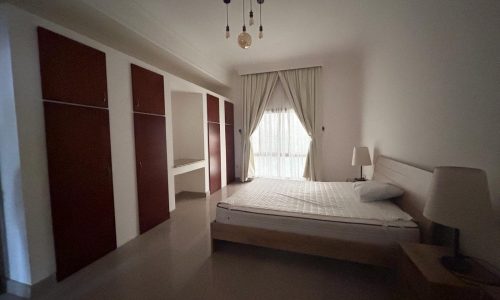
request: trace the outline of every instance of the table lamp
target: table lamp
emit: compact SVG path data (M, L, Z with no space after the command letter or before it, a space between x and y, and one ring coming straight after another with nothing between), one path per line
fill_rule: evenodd
M368 147L354 147L353 151L352 162L352 166L360 166L360 176L359 178L355 178L356 181L363 181L367 180L363 177L363 169L362 171L363 166L367 166L372 164L369 152Z
M432 221L453 228L454 230L454 256L443 256L441 259L441 264L449 270L466 274L471 268L470 264L460 252L459 241L460 229L477 228L481 223L491 212L491 203L486 174L483 170L463 167L438 167L434 169L430 191L430 196L424 208L423 215Z

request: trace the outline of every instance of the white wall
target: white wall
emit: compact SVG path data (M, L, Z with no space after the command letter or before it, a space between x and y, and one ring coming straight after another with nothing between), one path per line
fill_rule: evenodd
M16 113L11 58L10 39L8 29L7 18L1 10L0 12L0 182L1 186L0 203L3 207L4 216L6 258L5 270L8 278L12 278L21 283L30 283L31 279L27 233L24 204L22 190L21 164L20 160Z
M203 95L200 93L174 92L171 93L172 103L172 122L174 154L174 159L204 159L204 156L203 108Z
M203 103L204 98L202 93L183 92L172 91L171 95L172 107L172 124L173 138L174 160L179 159L204 159L205 149L204 137L205 133L204 130L206 126L203 122L204 118ZM175 184L175 193L177 194L183 191L204 192L209 188L205 184L205 168L174 176Z
M110 128L111 143L112 165L116 231L117 244L119 247L139 234L139 222L137 213L138 209L136 179L135 148L133 120L132 94L130 67L127 56L116 54L106 56L106 63L108 78L108 97Z
M135 161L130 74L130 62L164 75L165 91L166 130L169 189L169 202L171 211L175 209L175 183L172 171L173 163L171 91L172 86L184 86L203 94L209 91L94 41L79 34L25 12L7 4L0 4L0 13L4 22L0 30L1 59L1 105L2 123L0 151L3 200L6 217L7 242L10 279L28 284L34 284L54 273L55 267L48 180L43 111L36 30L36 26L41 26L105 52L107 65L111 144L113 171L113 180L117 242L120 246L138 235L138 224ZM8 27L10 35L5 33ZM11 60L12 68L8 68Z
M347 178L358 175L359 169L351 166L352 148L360 143L361 133L361 103L363 79L363 60L359 51L350 50L312 58L305 57L287 61L276 62L259 65L241 66L238 73L242 74L308 67L321 65L320 89L317 101L317 119L316 130L318 134L320 164L318 166L321 181L343 181ZM235 122L238 129L242 127L243 115L241 97L232 96L232 99L238 99L235 116ZM240 176L241 154L241 142L240 133L235 134L236 153L237 175ZM241 88L240 82L237 88ZM324 126L325 130L320 129Z
M225 99L219 99L219 111L220 133L220 143L221 165L221 187L225 187L227 184L226 153L226 149L225 126L225 102L224 104Z
M405 2L392 6L380 20L398 21L399 26L380 26L385 29L377 34L378 40L366 51L362 111L362 140L376 152L429 169L442 165L468 166L486 170L494 203L498 206L500 202L500 45L499 37L500 19L500 3L468 1L439 2ZM488 260L500 268L500 221L493 224L486 222L483 227L462 232L463 248L467 254Z
M240 169L242 157L241 156L242 147L241 140L241 135L239 132L243 125L243 108L241 94L241 79L239 75L235 73L231 80L231 88L229 96L234 105L234 140L235 162L235 177L240 179L240 175L241 169Z
M28 244L30 271L30 279L27 283L33 283L53 273L54 259L54 252L52 234L48 179L43 111L43 105L41 97L40 75L37 50L36 28L29 21L25 20L24 15L17 11L8 14L11 46L11 53L13 76L19 146L22 197L22 201L24 205Z
M180 174L175 176L175 193L177 194L184 191L201 193L205 193L207 191L207 187L205 185L205 168L201 168L186 173Z
M319 116L321 123L325 127L325 131L317 130L321 135L320 143L321 147L321 168L322 174L321 181L344 181L350 177L359 176L359 168L351 165L353 147L360 144L362 119L361 110L363 75L363 60L359 52L353 51L334 53L324 63L322 69L322 86L320 95L322 99L319 104Z

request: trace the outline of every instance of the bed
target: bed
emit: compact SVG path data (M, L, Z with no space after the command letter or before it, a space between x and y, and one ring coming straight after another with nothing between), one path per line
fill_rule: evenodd
M405 190L405 194L397 199L364 203L356 199L351 182L316 182L257 179L247 184L232 196L218 203L216 210L216 219L211 225L212 244L215 251L219 241L227 241L340 259L388 267L394 267L399 242L430 242L432 238L432 223L423 217L422 212L432 173L380 155L376 162L373 179L378 181L395 184Z

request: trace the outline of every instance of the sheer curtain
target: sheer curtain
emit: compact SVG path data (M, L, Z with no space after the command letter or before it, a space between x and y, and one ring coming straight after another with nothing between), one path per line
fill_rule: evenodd
M255 166L255 176L264 177L294 179L302 179L307 156L311 139L302 125L286 96L281 84L278 82L267 107L259 124L251 137L252 146Z

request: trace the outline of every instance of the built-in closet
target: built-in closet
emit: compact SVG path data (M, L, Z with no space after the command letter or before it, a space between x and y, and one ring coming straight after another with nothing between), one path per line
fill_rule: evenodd
M38 27L38 38L40 68L44 109L47 153L53 233L56 258L56 279L61 280L108 253L116 248L116 237L113 192L109 118L107 96L106 58L105 53L92 48L40 27Z
M220 130L219 107L219 100L217 97L207 94L207 105L208 137L208 144L209 166L209 188L211 194L221 189L221 151Z
M225 123L225 134L226 156L226 173L227 185L235 180L235 163L234 140L234 104L228 101L224 101Z
M133 64L131 64L132 92L134 115L134 127L136 162L137 190L138 196L139 226L140 234L145 232L166 220L170 217L169 210L168 177L166 138L165 103L164 80L162 75Z

